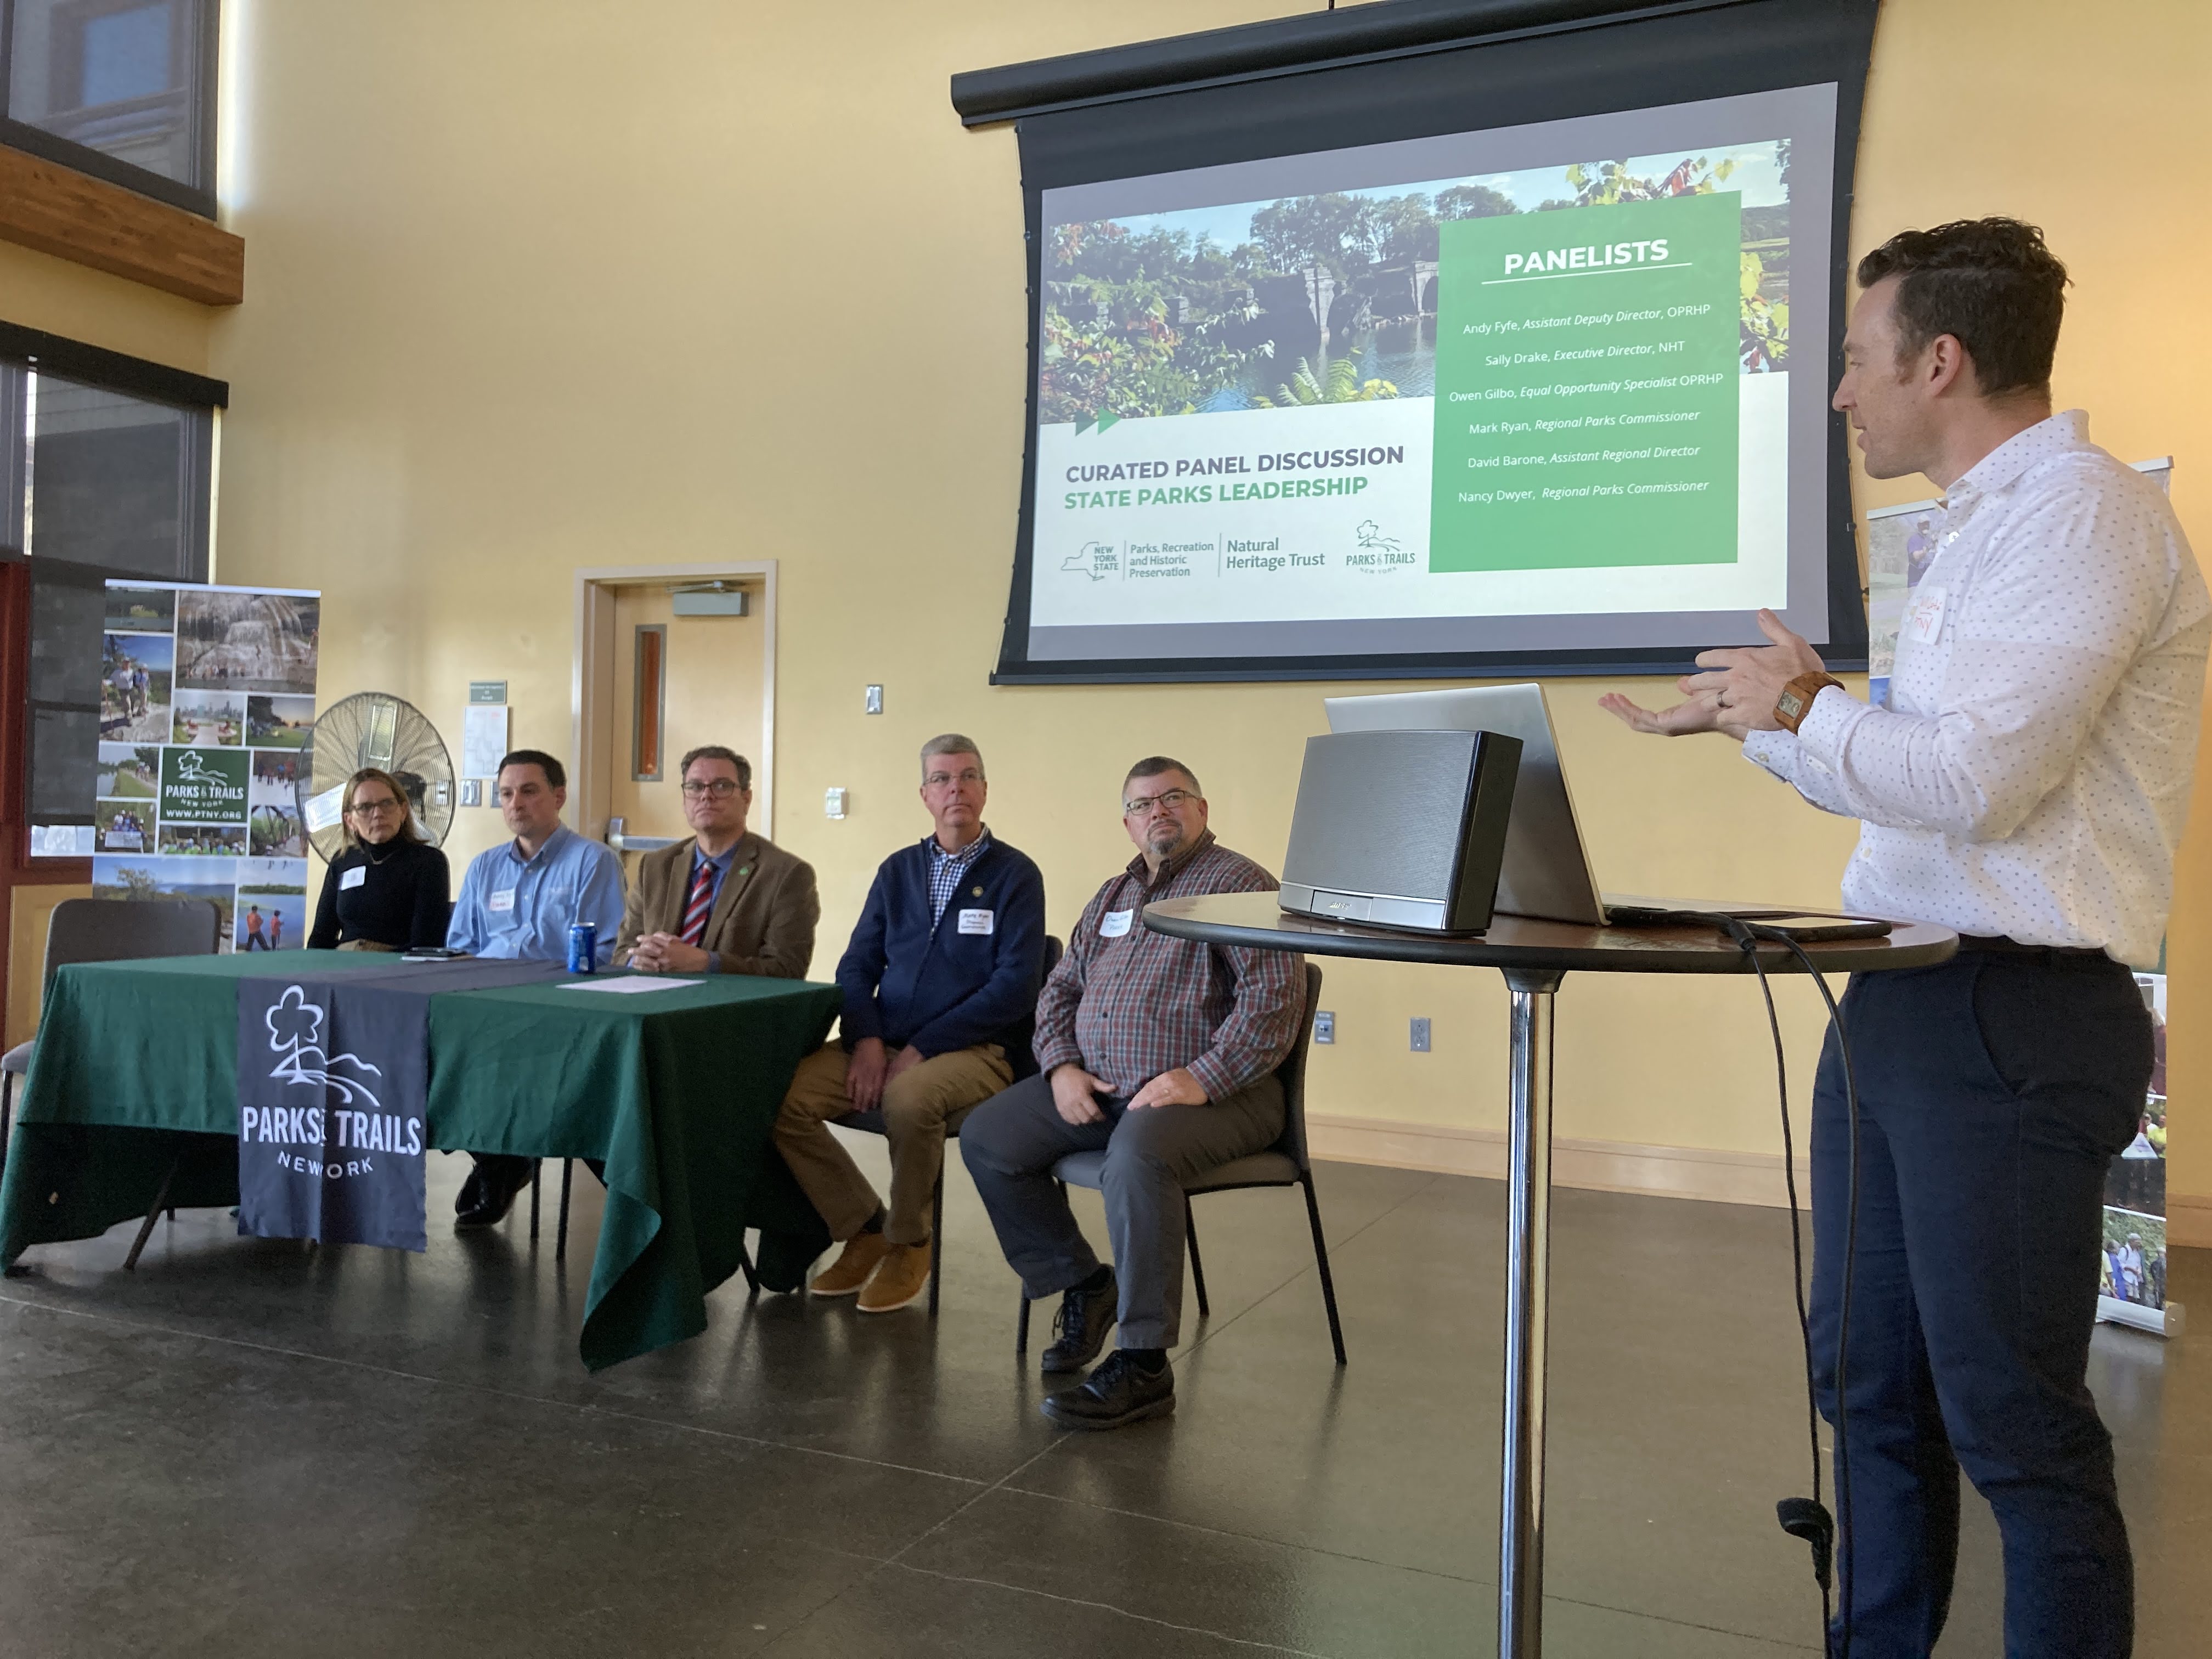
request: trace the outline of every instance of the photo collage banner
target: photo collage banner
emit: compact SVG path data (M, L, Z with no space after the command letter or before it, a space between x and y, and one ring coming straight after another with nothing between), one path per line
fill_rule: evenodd
M2167 1318L2166 1085L2167 1024L2166 975L2138 971L2135 979L2154 1024L2154 1069L2137 1133L2130 1145L2107 1166L2100 1275L2100 1318L2171 1334Z
M269 951L304 947L308 927L308 848L297 799L301 763L314 718L320 598L319 592L111 580L106 590L93 881L96 897L116 899L207 898L223 912L225 951Z

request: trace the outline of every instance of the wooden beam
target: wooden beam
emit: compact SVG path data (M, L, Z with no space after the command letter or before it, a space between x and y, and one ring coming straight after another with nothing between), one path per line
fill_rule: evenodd
M0 145L0 239L211 306L237 305L243 298L244 240L198 216L9 147Z

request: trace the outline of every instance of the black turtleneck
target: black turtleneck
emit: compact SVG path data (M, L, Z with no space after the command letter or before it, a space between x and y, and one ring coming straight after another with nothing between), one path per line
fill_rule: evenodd
M327 867L308 948L327 949L361 939L402 950L445 945L449 912L449 868L444 853L427 843L394 841L379 847L355 844L331 862ZM362 873L349 886L346 878L354 870Z

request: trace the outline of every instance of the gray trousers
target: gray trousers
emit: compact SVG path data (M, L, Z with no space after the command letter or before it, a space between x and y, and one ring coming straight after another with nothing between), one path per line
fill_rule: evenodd
M1058 1295L1089 1277L1099 1265L1051 1170L1060 1158L1074 1152L1104 1151L1103 1194L1119 1288L1119 1345L1133 1348L1167 1348L1177 1344L1184 1272L1186 1210L1183 1181L1273 1145L1284 1131L1285 1103L1280 1081L1273 1075L1219 1102L1129 1111L1121 1099L1100 1098L1105 1121L1070 1125L1058 1115L1048 1076L1038 1075L1019 1081L976 1108L961 1128L958 1144L1005 1252L1031 1300Z

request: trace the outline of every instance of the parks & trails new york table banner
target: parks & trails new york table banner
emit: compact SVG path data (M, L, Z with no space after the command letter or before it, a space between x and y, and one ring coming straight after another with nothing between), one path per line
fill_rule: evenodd
M303 947L308 928L308 852L295 787L315 710L320 595L313 592L110 581L106 591L94 857L94 896L112 900L197 898L213 901L224 915L223 950L261 951Z
M375 974L342 974L334 981L311 974L239 982L240 1188L239 1231L246 1235L368 1244L422 1252L427 1246L425 1182L428 989L380 983Z

